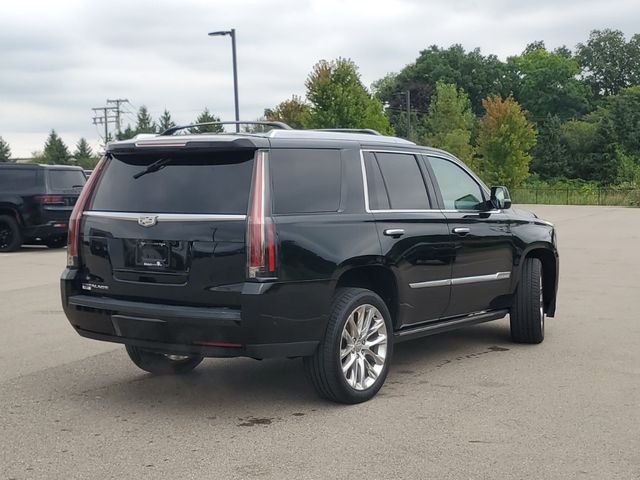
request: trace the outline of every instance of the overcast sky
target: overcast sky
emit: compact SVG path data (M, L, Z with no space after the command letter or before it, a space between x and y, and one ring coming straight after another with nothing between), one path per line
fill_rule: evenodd
M566 44L571 48L587 38L590 29L611 27L622 30L628 37L640 31L640 1L634 0L538 0L530 2L511 0L419 0L385 1L328 0L144 1L2 0L0 8L0 136L10 143L14 157L29 156L32 151L41 150L49 131L54 127L71 147L83 135L95 146L100 142L100 128L92 125L92 107L104 106L106 98L129 98L131 112L146 104L155 118L167 107L177 123L190 123L205 106L224 119L233 120L233 97L230 38L206 36L209 31L233 28L237 29L241 119L256 119L265 109L294 94L304 94L304 81L315 61L348 56L359 65L364 83L369 86L373 81L414 61L420 51L433 43L445 47L458 42L468 49L476 47L503 58L520 52L528 42L541 39L551 48ZM124 120L134 123L135 115L127 115Z

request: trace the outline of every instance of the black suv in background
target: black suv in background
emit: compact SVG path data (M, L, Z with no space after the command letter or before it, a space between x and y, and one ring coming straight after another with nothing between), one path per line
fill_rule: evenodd
M24 243L43 243L52 248L59 248L66 245L67 239L68 220L86 179L82 168L73 166L24 164L0 164L0 253L16 250Z
M512 337L515 342L538 343L543 340L545 316L554 316L558 281L558 257L554 226L530 213L513 209L505 187L488 188L461 162L448 153L372 132L359 132L274 129L267 133L172 135L178 128L156 137L112 143L84 189L71 218L67 267L61 278L62 301L66 315L80 336L125 344L130 358L142 369L156 374L189 372L206 357L304 357L305 372L320 395L337 402L356 403L370 399L383 386L396 342L510 316Z

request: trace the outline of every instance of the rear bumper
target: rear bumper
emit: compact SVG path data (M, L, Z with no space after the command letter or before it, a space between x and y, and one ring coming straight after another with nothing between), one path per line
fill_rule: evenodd
M66 236L68 231L68 219L66 220L53 220L43 224L28 227L24 229L23 234L26 241L39 238L42 239L46 239L52 237L59 237Z
M248 284L240 308L182 306L134 301L101 296L93 292L78 290L77 269L65 269L61 279L62 304L66 315L73 327L81 336L98 340L134 345L167 353L200 355L211 357L247 357L258 358L307 356L313 354L324 332L327 316L321 315L309 318L292 317L288 289L267 284Z

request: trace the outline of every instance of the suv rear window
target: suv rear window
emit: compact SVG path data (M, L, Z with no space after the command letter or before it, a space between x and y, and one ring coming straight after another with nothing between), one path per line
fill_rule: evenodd
M341 171L342 167L340 150L308 149L273 149L269 159L273 185L274 209L275 214L333 212L339 210L341 191Z
M103 211L154 213L175 213L246 214L248 205L253 165L254 151L234 152L186 154L168 156L134 155L124 155L112 158L107 165L98 185L92 204L92 210ZM136 179L134 175L141 173L151 163L171 157L170 162L158 170L149 172Z
M6 192L11 191L18 191L31 189L37 186L37 169L3 169L0 172L0 191Z
M86 182L86 178L82 170L57 170L51 169L47 171L48 183L50 190L70 190L78 187L82 187Z

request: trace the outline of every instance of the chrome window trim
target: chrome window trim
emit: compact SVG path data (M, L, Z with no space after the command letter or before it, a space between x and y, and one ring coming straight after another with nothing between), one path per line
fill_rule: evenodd
M247 215L221 214L173 214L169 213L125 212L97 211L84 211L83 215L90 217L104 218L122 220L136 221L141 217L157 217L157 222L169 222L192 221L202 222L217 221L222 221L245 220Z
M410 283L409 285L412 289L433 287L450 286L478 283L510 279L511 275L511 272L497 272L493 274L474 276L440 280L420 282Z
M497 209L485 211L481 210L463 210L441 209L371 209L369 201L368 186L364 155L365 152L374 153L390 153L407 154L417 156L431 156L422 152L415 152L404 150L390 150L368 149L360 149L360 159L363 183L363 188L365 208L365 213L503 213L503 210L497 210ZM454 163L444 157L436 155L430 155ZM477 184L485 194L487 193L482 184ZM478 183L474 175L470 175L473 180ZM462 169L467 173L466 170Z

